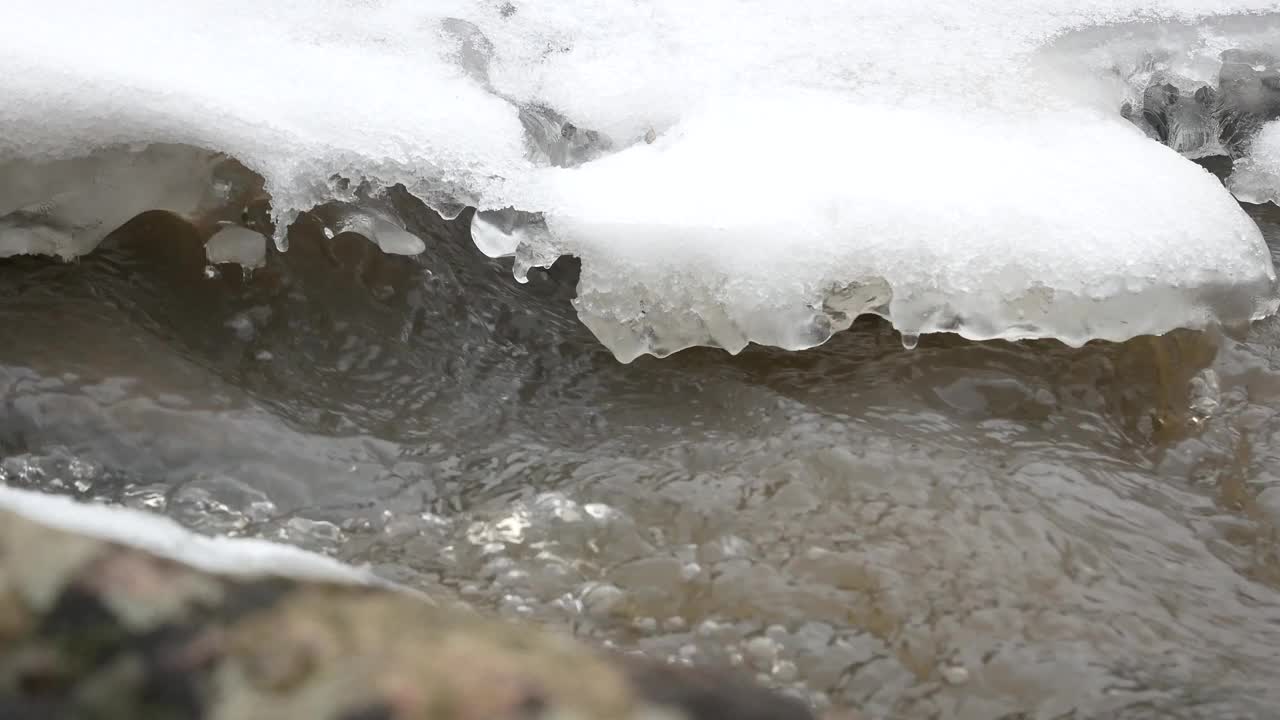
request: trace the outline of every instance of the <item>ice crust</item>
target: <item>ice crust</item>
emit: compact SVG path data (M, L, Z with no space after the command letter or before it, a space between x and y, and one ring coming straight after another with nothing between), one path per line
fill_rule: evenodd
M380 583L370 570L345 564L337 560L289 546L256 539L202 536L186 529L167 518L138 510L79 502L68 498L0 485L0 509L10 511L50 527L136 548L209 572L241 576L270 575L361 584Z
M1261 298L1269 293L1272 263L1254 225L1211 175L1154 142L1134 142L1134 131L1121 122L1097 122L1089 112L1064 110L1052 116L962 115L862 105L833 106L824 95L792 95L774 100L731 102L687 120L679 134L561 174L552 184L560 212L546 218L557 247L584 260L578 307L585 322L626 360L640 353L663 354L699 343L739 350L750 340L791 348L814 346L862 312L882 314L907 335L951 330L975 339L1055 336L1075 345L1093 338L1120 339L1205 320L1206 290L1235 286ZM752 144L752 138L784 136L800 122L805 128L783 144ZM908 144L866 143L863 138L900 134L914 139ZM1094 159L1062 163L1063 155ZM660 338L646 332L654 326L665 329ZM1235 312L1253 313L1249 302ZM1123 188L1123 212L1115 195Z
M397 182L448 217L474 205L473 237L483 253L516 256L516 275L570 253L584 261L577 307L583 320L622 360L707 344L737 351L751 341L791 348L812 347L865 311L885 316L907 336L947 330L975 338L1057 337L1072 344L1259 318L1276 310L1273 263L1258 231L1214 178L1182 157L1243 156L1229 187L1243 199L1274 198L1272 139L1271 57L1280 56L1280 3L1245 0L974 0L967 2L778 0L432 0L240 0L198 5L149 0L36 2L12 0L5 7L10 31L0 49L0 253L81 254L142 205L155 204L209 226L218 257L236 259L252 247L251 237L226 234L244 199L211 180L210 158L232 157L261 177L280 230L298 214L325 204L330 230L362 233L388 253L417 254L425 247L376 195ZM110 169L112 183L84 182L83 163L138 169L154 142L167 149L164 183ZM35 190L15 179L46 178Z
M216 218L219 210L233 201L235 193L227 182L227 158L184 145L155 144L137 148L119 146L100 149L84 156L43 162L26 156L0 163L0 257L29 253L54 255L69 259L88 253L109 233L142 212L161 209L194 221Z
M1262 204L1268 202L1280 205L1280 121L1271 121L1265 125L1251 143L1247 155L1237 163L1231 176L1228 181L1228 186L1235 196L1246 202Z

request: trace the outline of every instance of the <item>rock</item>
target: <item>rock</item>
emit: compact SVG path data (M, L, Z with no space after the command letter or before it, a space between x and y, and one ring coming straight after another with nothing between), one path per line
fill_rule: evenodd
M760 636L750 639L745 646L745 654L753 666L760 670L767 670L772 667L778 652L778 644L772 639L766 636Z
M1274 525L1280 526L1280 485L1264 489L1257 495L1256 502L1259 509L1267 520Z
M799 676L798 668L795 663L789 660L782 660L774 664L772 671L772 678L778 682L785 683L794 682Z
M582 602L585 610L589 615L598 619L607 618L621 607L626 597L624 592L615 586L607 584L601 584L593 587L584 594Z
M0 718L111 720L129 718L235 720L453 720L520 718L668 720L809 720L806 706L718 670L671 667L659 662L614 655L560 635L429 602L421 596L389 586L343 579L218 572L106 539L45 525L23 514L0 508Z
M947 665L942 667L941 672L942 677L948 684L957 686L966 683L969 678L969 672L964 666L956 665Z

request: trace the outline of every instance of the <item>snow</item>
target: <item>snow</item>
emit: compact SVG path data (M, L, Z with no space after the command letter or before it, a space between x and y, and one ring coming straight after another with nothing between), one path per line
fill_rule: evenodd
M293 547L255 539L212 537L196 534L165 517L133 509L84 503L62 496L57 496L0 485L0 510L10 511L49 527L143 550L206 572L237 576L273 575L301 579L364 584L378 582L372 572Z
M1198 112L1196 89L1224 78L1223 51L1257 53L1221 92L1255 115L1271 106L1267 58L1280 53L1280 4L1255 0L868 0L851 4L821 0L361 0L234 0L213 4L131 0L8 1L0 77L0 256L22 252L80 255L140 206L156 203L212 228L239 216L246 180L208 198L151 175L119 174L105 205L92 186L75 185L83 162L135 168L148 143L197 149L194 160L161 164L207 186L210 174L191 165L202 155L234 158L262 179L280 227L323 202L348 203L330 230L363 233L388 253L418 254L426 247L392 211L351 194L353 182L373 192L398 183L449 218L470 205L486 211L472 224L479 251L516 257L516 276L567 253L584 259L577 309L584 321L622 361L702 343L737 351L750 341L800 349L821 342L861 311L887 316L905 335L949 330L974 338L1057 337L1071 344L1253 319L1275 312L1274 270L1260 234L1211 177L1156 141L1162 122L1173 147L1190 156L1236 151L1218 142L1219 117ZM1273 181L1247 168L1266 164L1263 140L1232 184L1233 191L1260 198ZM1123 120L1120 109L1171 86L1166 115ZM48 178L42 189L12 192L4 178Z
M689 344L713 344L737 351L749 340L798 349L825 340L833 328L821 305L850 283L884 286L888 291L843 313L874 312L887 316L904 335L951 330L975 339L1053 336L1073 344L1165 330L1194 315L1203 298L1186 295L1172 305L1149 306L1137 298L1171 285L1194 289L1237 284L1265 294L1275 275L1256 227L1209 173L1138 135L1126 122L1068 110L1050 116L962 115L839 102L823 92L725 103L685 121L682 133L573 170L562 170L547 184L557 210L546 219L561 248L582 257L584 270L577 303L584 318L624 360L641 352L666 353ZM786 143L760 144L749 154L739 151L757 137L778 137L799 126ZM668 327L660 345L650 342L646 327ZM864 142L866 137L911 138L911 142Z

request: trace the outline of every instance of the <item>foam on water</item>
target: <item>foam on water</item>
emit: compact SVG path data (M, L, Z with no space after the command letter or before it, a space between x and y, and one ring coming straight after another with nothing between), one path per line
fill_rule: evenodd
M78 158L116 154L113 169L151 151L133 144L164 143L230 156L260 176L276 217L278 239L295 215L337 200L330 229L364 234L389 253L417 254L425 247L376 201L380 189L399 183L447 217L474 205L476 245L489 255L515 255L517 275L571 253L584 260L577 308L585 323L623 360L703 343L736 351L751 341L798 349L820 343L860 313L883 314L906 335L952 330L973 338L1058 337L1070 343L1253 319L1275 311L1274 270L1258 231L1211 176L1177 155L1248 154L1231 185L1240 198L1264 198L1278 186L1264 171L1268 133L1251 140L1272 109L1268 58L1280 55L1280 4L1250 0L1128 0L929 2L705 2L413 0L228 2L199 6L140 0L107 4L66 0L57 7L21 0L9 6L9 32L0 54L0 177L42 177L44 191L12 193L0 182L0 252L83 253L134 209L128 202L95 209L83 190L62 189L81 173ZM236 216L244 205L235 191L217 197L141 198L199 222Z

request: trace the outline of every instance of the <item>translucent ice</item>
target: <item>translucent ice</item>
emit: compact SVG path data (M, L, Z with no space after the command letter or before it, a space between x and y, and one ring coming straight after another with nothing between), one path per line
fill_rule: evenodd
M752 341L797 348L821 342L861 312L883 314L907 335L953 330L974 338L1054 336L1072 343L1256 318L1275 310L1274 271L1260 235L1218 182L1178 155L1243 157L1231 189L1259 198L1275 183L1262 171L1269 140L1258 129L1280 114L1280 5L1264 0L865 0L703 0L433 0L239 0L197 5L149 0L38 2L10 0L0 63L0 183L24 163L76 162L108 148L150 143L233 157L261 177L280 231L299 213L337 201L356 205L329 227L362 233L388 252L414 254L426 247L377 202L377 189L400 184L448 217L475 205L474 240L487 255L514 255L516 275L570 253L584 261L577 307L584 321L622 360L707 343L735 351ZM235 221L187 196L112 203L111 216L74 183L11 199L0 185L0 252L82 253L96 232L142 205L167 202L189 217ZM365 204L334 178L375 189Z
M52 160L40 157L0 159L0 257L26 253L50 254L70 259L92 250L108 234L142 212L162 209L199 224L216 221L220 212L228 217L238 216L248 189L226 157L186 146L155 144L142 147L112 146L98 149L82 157Z
M416 255L425 251L425 242L406 229L402 220L384 203L370 200L364 192L350 196L358 202L334 202L315 209L312 214L324 224L328 236L349 232L360 235L379 247L385 254Z
M1268 122L1252 141L1245 157L1238 161L1228 181L1228 186L1236 197L1246 202L1255 203L1269 202L1280 205L1280 120Z
M234 224L226 224L220 226L212 237L205 242L206 257L210 263L233 263L249 269L259 267L265 264L267 238L256 232Z

